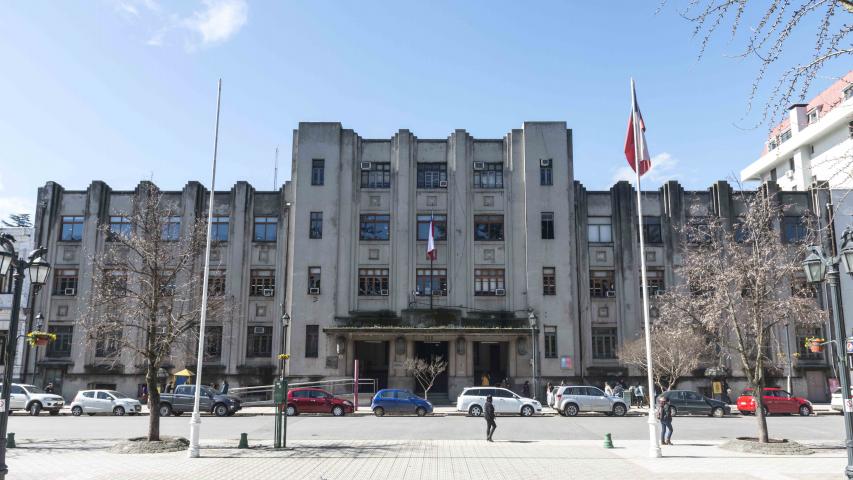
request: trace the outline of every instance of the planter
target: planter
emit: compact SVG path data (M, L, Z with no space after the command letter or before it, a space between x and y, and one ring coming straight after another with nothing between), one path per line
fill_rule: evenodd
M40 338L35 338L34 341L35 346L44 346L48 345L49 339L44 337L38 337Z
M819 353L823 351L823 346L817 343L818 342L814 342L808 346L811 353Z

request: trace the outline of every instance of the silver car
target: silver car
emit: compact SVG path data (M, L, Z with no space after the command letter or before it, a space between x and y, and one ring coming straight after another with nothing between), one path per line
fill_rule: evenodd
M582 412L598 412L618 416L624 416L628 410L628 406L621 397L607 396L603 391L596 387L590 386L561 386L556 390L554 401L554 407L561 415L573 417Z

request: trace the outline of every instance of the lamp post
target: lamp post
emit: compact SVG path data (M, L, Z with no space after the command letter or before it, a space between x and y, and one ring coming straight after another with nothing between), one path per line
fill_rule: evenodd
M285 370L286 362L289 357L286 352L287 345L286 341L288 328L290 323L290 316L286 312L281 315L282 329L282 339L279 356L278 354L280 375L273 392L275 408L275 426L274 449L286 448L287 408L288 385L285 379Z
M283 330L282 337L282 341L280 351L283 355L287 353L287 338L288 330L290 322L290 318L289 314L285 312L281 318ZM280 379L284 381L285 373L285 360L282 358L280 358L279 365L280 375Z
M14 284L11 314L5 352L2 395L3 402L0 406L0 480L9 472L5 461L7 432L9 415L10 399L13 365L17 347L17 334L24 277L24 271L28 274L32 287L37 288L44 284L49 274L51 267L44 257L47 251L44 247L40 247L31 252L26 261L19 258L14 246L15 238L8 234L0 234L0 276L6 275L11 269Z
M835 333L835 338L827 343L834 343L842 397L846 439L847 463L845 474L848 479L853 479L853 410L849 406L851 401L849 372L843 340L845 331L842 322L839 310L839 288L840 278L838 264L843 263L848 274L853 274L853 231L849 225L844 231L842 248L839 256L825 255L820 246L811 246L807 248L810 253L803 262L803 267L808 281L812 283L818 283L826 280L830 290L830 302Z
M39 345L36 343L34 351L33 374L32 380L34 384L38 384L38 379L37 375L38 371L38 355ZM35 317L34 330L37 331L42 331L44 324L44 317L40 311ZM33 295L37 293L34 286ZM22 375L26 373L25 368L22 372Z
M785 330L785 343L787 359L787 381L786 385L788 393L793 395L792 380L792 359L790 349L790 341L789 326L789 322L786 321L784 324Z
M532 367L533 389L533 399L536 400L538 391L537 384L537 351L538 337L536 334L537 319L532 309L529 310L528 321L531 329L532 355Z

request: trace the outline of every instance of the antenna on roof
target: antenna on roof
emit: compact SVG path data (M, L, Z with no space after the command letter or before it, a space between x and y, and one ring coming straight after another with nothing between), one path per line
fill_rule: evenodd
M276 190L278 187L277 177L278 171L278 153L279 149L276 145L275 152L274 181L273 190Z

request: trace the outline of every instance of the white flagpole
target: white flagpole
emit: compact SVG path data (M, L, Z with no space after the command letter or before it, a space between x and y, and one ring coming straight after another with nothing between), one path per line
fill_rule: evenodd
M645 336L648 393L649 403L648 424L650 445L649 446L649 457L656 458L662 456L658 440L656 415L655 417L656 405L654 395L653 366L651 352L651 338L649 314L649 297L648 292L643 224L642 202L640 176L641 162L644 149L640 145L641 134L636 103L634 82L632 77L631 81L632 103L632 120L634 144L634 166L636 177L637 207L640 248L641 278L642 283L643 309Z
M213 209L214 211L214 200L216 165L218 149L218 137L220 113L221 87L221 77L218 82L217 97L217 102L211 185L209 195L208 220L202 287L202 292L198 347L193 411L190 423L190 444L188 452L189 458L199 458L200 415L200 395L204 348L205 326L207 311L208 289L208 282L209 276Z

